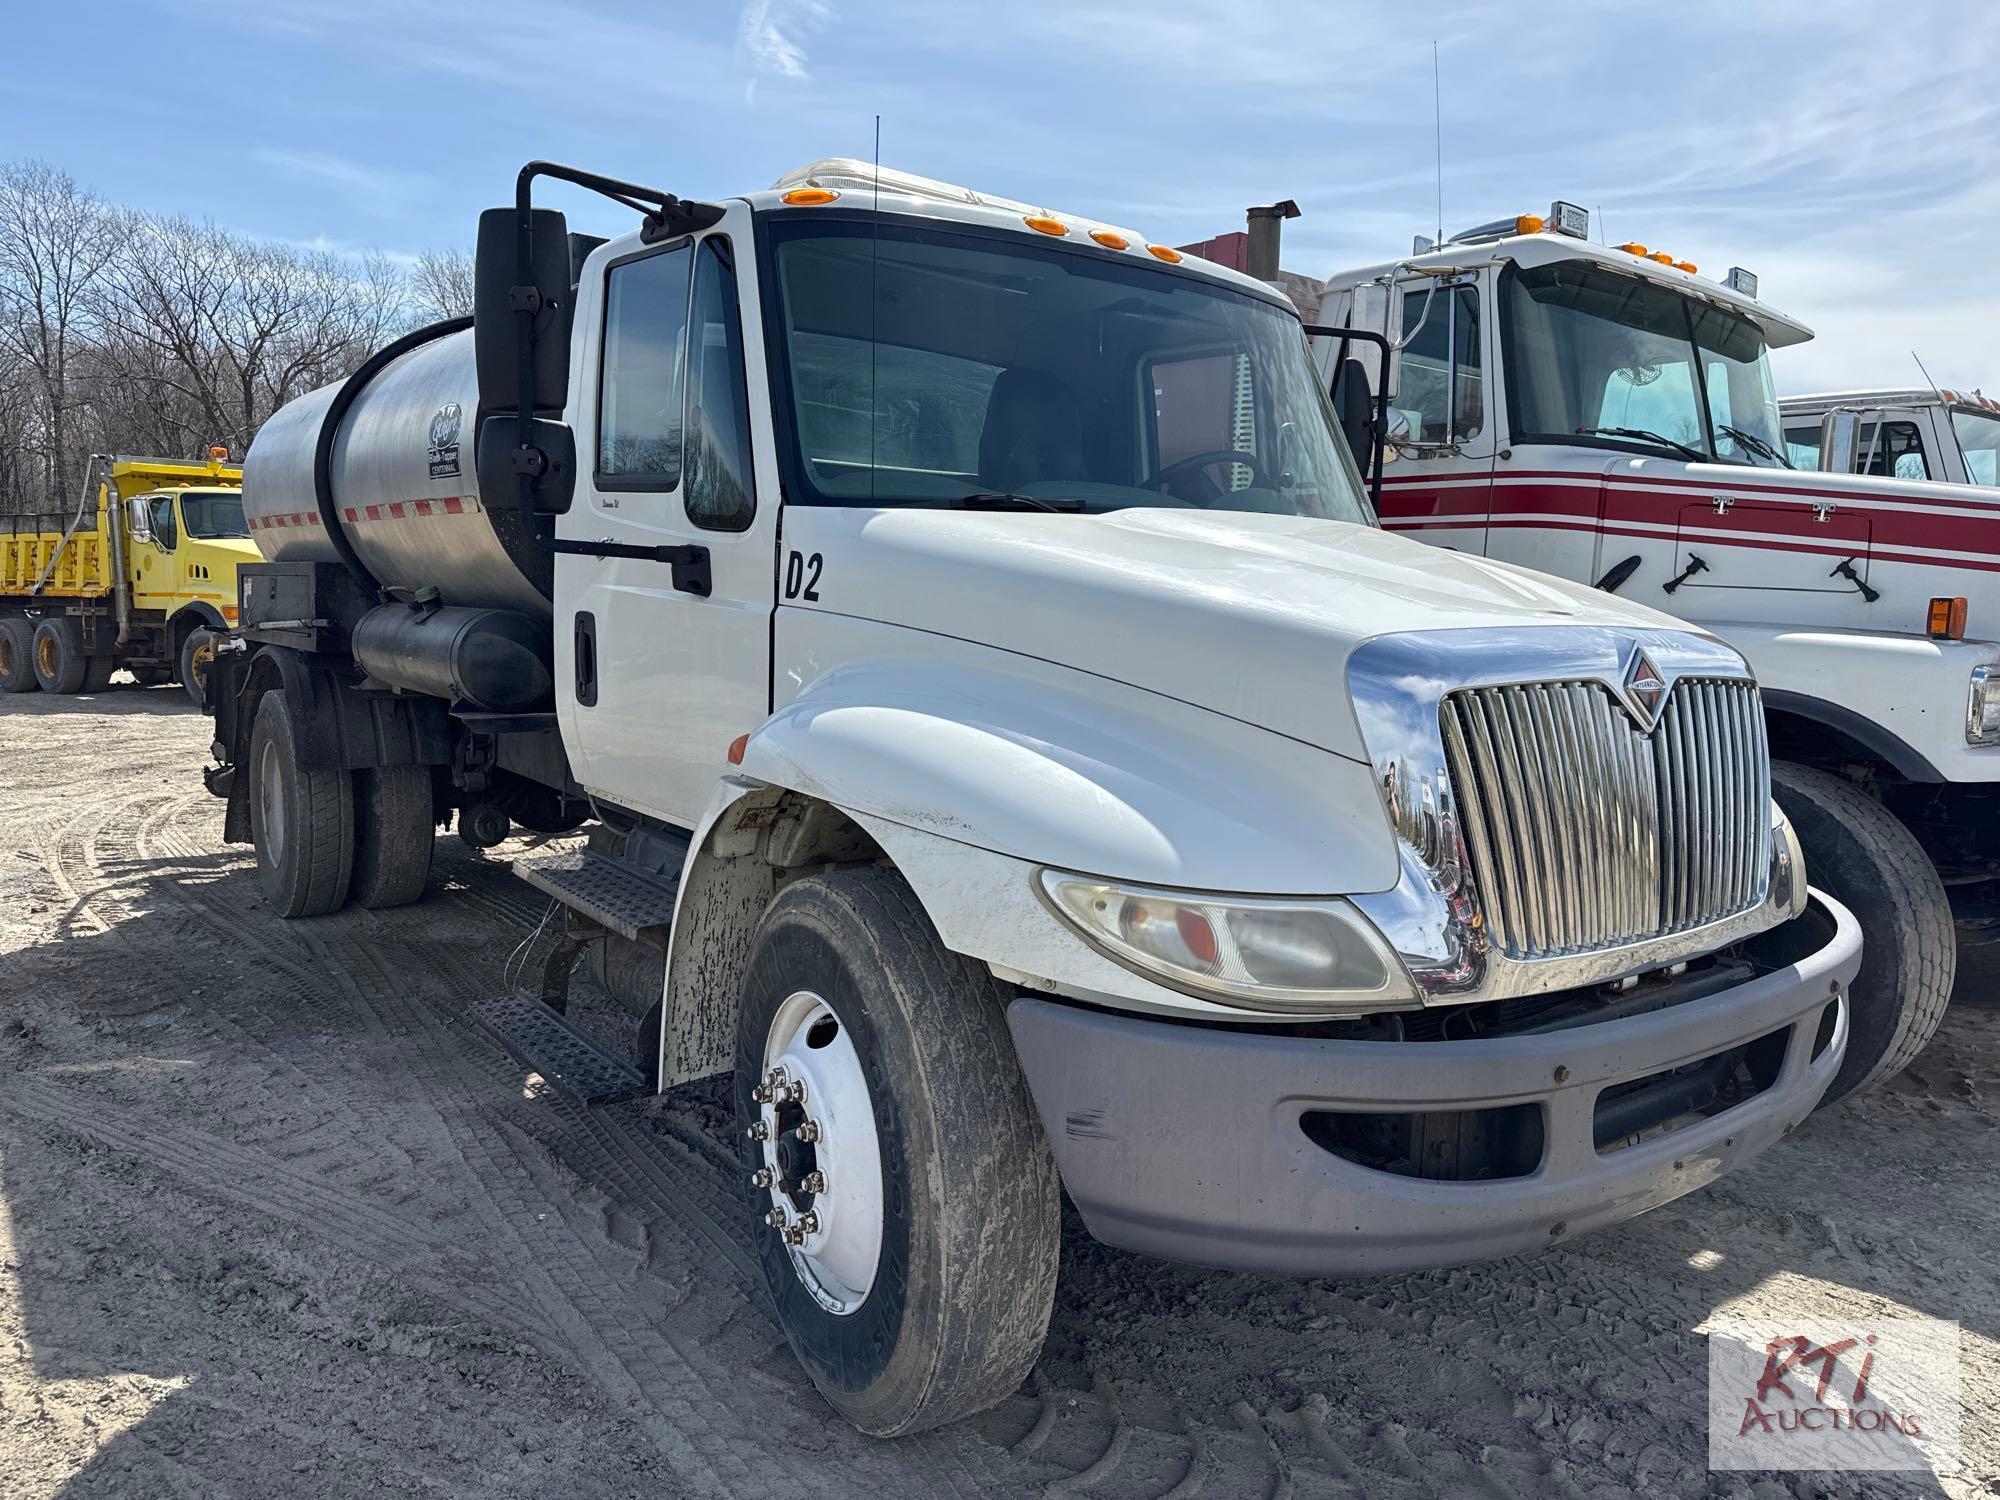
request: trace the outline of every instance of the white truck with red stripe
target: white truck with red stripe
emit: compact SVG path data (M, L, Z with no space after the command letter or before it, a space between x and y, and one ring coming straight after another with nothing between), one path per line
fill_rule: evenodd
M2000 610L2000 497L1983 490L1852 474L1857 419L1828 422L1828 473L1794 470L1767 353L1811 338L1810 329L1757 300L1755 278L1736 268L1720 280L1647 245L1592 243L1584 211L1561 203L1551 213L1488 224L1398 261L1341 273L1327 281L1319 322L1388 336L1386 430L1378 458L1382 525L1441 546L1589 583L1677 614L1723 638L1749 658L1762 687L1779 797L1798 826L1814 876L1858 912L1869 935L1851 1046L1833 1096L1881 1080L1907 1064L1936 1028L1954 981L1957 948L1946 886L1964 887L1970 908L2000 868L2000 643ZM1385 376L1374 346L1327 333L1314 346L1352 439L1367 431Z
M1800 468L1818 468L1821 430L1826 417L1836 412L1854 412L1860 423L1856 455L1847 471L1884 477L1986 487L2000 486L2000 402L1979 392L1963 393L1945 388L1881 389L1804 394L1781 401L1788 459Z

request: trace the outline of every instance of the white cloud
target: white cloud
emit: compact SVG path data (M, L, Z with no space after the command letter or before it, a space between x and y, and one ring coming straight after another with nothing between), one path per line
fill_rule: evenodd
M739 19L739 38L759 72L801 82L809 78L803 41L804 33L827 16L826 7L815 0L746 0Z

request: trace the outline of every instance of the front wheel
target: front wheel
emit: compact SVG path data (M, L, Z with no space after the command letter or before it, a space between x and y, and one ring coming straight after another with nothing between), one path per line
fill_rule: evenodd
M863 868L801 879L778 894L759 925L736 1032L736 1100L761 1265L787 1339L823 1396L859 1430L883 1437L921 1431L989 1407L1019 1387L1044 1341L1052 1307L1059 1239L1057 1176L1004 1020L1005 991L980 964L945 950L911 890L890 871Z
M216 634L206 627L198 627L188 633L180 649L178 661L179 677L186 691L198 707L205 706L205 686L207 674L215 656Z
M1842 1066L1820 1106L1869 1089L1901 1071L1918 1055L1940 1025L1956 973L1955 932L1948 897L1932 861L1905 825L1852 782L1822 770L1782 761L1772 765L1772 791L1799 837L1808 879L1853 911L1864 931L1863 963L1850 991L1850 1036Z

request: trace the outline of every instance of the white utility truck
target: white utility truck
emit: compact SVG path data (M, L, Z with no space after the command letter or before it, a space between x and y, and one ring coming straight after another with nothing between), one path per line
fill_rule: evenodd
M480 225L474 318L417 333L270 419L247 456L247 502L266 561L244 570L240 632L216 661L214 790L277 910L296 917L417 897L437 821L594 827L587 847L515 868L568 909L539 997L498 996L478 1014L524 1066L589 1104L733 1074L746 1200L779 1322L826 1399L865 1432L907 1433L992 1404L1015 1389L1044 1341L1058 1259L1060 1184L1104 1241L1205 1264L1325 1276L1439 1265L1549 1246L1682 1195L1767 1147L1806 1118L1839 1070L1861 935L1842 906L1808 889L1793 833L1773 804L1756 684L1734 649L1638 604L1378 530L1289 304L1264 286L1114 227L846 161L823 161L749 196L708 204L539 163ZM658 951L637 1058L597 1044L562 1013L580 944ZM551 177L619 198L641 225L610 244L573 239L530 190Z
M1869 390L1810 394L1784 398L1780 401L1787 457L1796 468L1811 469L1820 465L1820 439L1826 417L1841 412L1853 412L1860 424L1851 472L1889 478L1986 487L2000 486L2000 403L1977 392L1924 388Z
M1559 201L1550 213L1486 224L1437 245L1421 240L1407 259L1336 274L1325 285L1321 318L1389 336L1387 412L1371 419L1384 390L1381 353L1331 332L1315 339L1315 358L1362 450L1386 427L1376 464L1383 526L1462 553L1531 567L1670 611L1736 646L1755 669L1768 728L1776 796L1797 829L1814 879L1858 914L1869 953L1855 987L1848 1057L1829 1100L1875 1083L1906 1066L1938 1027L1955 978L1952 884L1973 913L2000 885L2000 496L1851 474L1858 425L1850 412L1824 424L1834 473L1793 471L1766 351L1806 341L1811 331L1756 299L1756 278L1738 267L1718 281L1663 250L1591 242L1586 211Z

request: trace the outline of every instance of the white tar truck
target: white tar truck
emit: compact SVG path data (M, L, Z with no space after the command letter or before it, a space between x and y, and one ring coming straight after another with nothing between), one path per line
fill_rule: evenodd
M588 850L517 867L569 909L541 998L497 997L480 1014L519 1060L589 1104L733 1073L747 1202L779 1322L828 1401L865 1432L907 1433L983 1407L1012 1391L1043 1344L1057 1267L1059 1183L1103 1240L1201 1263L1316 1275L1446 1264L1552 1245L1688 1192L1770 1145L1809 1114L1840 1067L1861 936L1839 904L1808 890L1794 835L1772 802L1757 687L1731 647L1630 601L1387 535L1375 526L1290 307L1266 287L1113 227L834 160L744 197L704 204L542 163L523 169L516 204L481 219L475 317L418 333L271 419L248 454L247 503L266 562L244 570L239 634L216 660L214 789L280 911L298 917L419 896L436 823L453 813L487 832L596 820ZM568 962L596 940L658 950L641 1056L614 1056L563 1017ZM641 227L609 244L571 240L530 189L563 178L632 205Z
M1821 432L1827 416L1848 411L1857 417L1859 428L1851 472L1881 477L1989 487L2000 486L2000 403L1980 393L1924 388L1867 390L1810 394L1784 398L1780 403L1787 456L1798 469L1819 467Z
M1951 990L1957 957L1946 883L1971 889L2000 875L2000 496L1852 473L1857 421L1850 412L1826 424L1835 473L1793 471L1766 352L1808 339L1811 331L1756 299L1756 278L1737 268L1721 280L1648 245L1592 243L1584 210L1559 202L1550 213L1486 224L1396 262L1340 273L1326 282L1320 318L1392 336L1386 438L1379 475L1383 526L1468 555L1525 565L1668 610L1733 644L1755 668L1774 757L1775 793L1797 827L1814 880L1857 912L1868 938L1846 1063L1830 1098L1873 1083L1904 1067L1936 1030ZM1315 340L1316 358L1352 433L1365 433L1381 384L1381 356L1332 332Z

